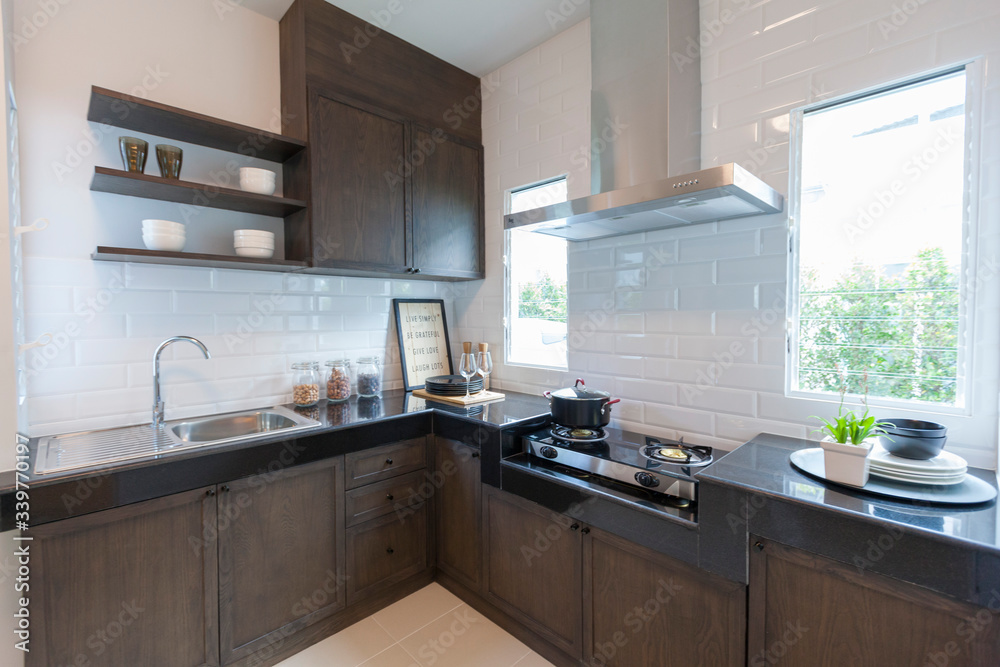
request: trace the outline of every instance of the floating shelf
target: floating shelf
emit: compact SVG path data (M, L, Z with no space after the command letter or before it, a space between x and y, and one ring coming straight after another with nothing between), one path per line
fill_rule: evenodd
M263 130L226 121L92 85L88 120L126 129L258 158L275 162L284 162L305 148L305 142Z
M134 173L103 167L96 167L90 190L95 191L235 211L275 217L284 217L307 207L306 201L263 195L198 183L163 178L151 175Z
M92 260L140 263L145 263L213 268L256 270L278 272L298 272L308 267L307 263L300 261L248 258L235 256L180 252L156 251L141 249L98 246L96 251L92 255Z

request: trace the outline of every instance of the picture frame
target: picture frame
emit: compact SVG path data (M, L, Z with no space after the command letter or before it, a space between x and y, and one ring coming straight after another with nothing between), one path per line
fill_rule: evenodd
M453 374L450 344L444 302L440 299L393 299L393 307L399 346L404 387L407 391L423 388L428 377Z

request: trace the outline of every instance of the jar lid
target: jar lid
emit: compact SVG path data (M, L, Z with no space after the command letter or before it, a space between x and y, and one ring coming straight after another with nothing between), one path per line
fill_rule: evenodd
M325 362L326 367L341 366L349 366L351 362L349 359L336 359L332 360L329 360Z
M377 357L361 357L358 361L359 364L379 364L381 360Z
M317 361L304 361L302 362L296 362L291 365L292 369L297 370L316 370L320 367Z

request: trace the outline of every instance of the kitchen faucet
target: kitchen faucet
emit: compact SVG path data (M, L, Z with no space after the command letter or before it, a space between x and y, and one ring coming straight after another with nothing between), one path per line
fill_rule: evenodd
M163 428L165 407L160 390L160 355L163 350L172 343L182 341L194 344L202 351L205 359L211 359L211 355L205 345L197 339L189 336L177 336L166 339L156 349L153 356L153 403L151 428L158 429Z

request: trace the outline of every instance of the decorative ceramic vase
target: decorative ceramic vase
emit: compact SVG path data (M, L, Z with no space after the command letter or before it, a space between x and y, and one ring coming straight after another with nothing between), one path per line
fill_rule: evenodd
M876 442L875 438L870 438L857 445L846 443L838 443L828 436L820 444L824 452L825 475L828 480L839 483L862 488L869 480L869 455L873 446Z
M148 149L148 142L134 137L123 136L119 138L120 150L125 170L134 173L144 173Z
M178 147L170 145L158 144L155 148L161 176L166 179L179 179L183 157L183 151Z

